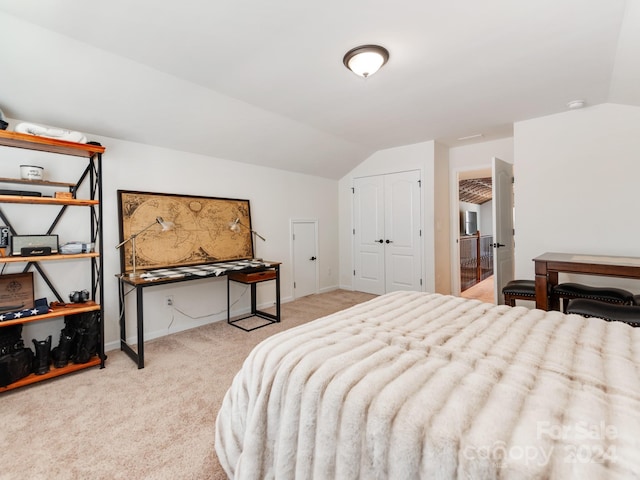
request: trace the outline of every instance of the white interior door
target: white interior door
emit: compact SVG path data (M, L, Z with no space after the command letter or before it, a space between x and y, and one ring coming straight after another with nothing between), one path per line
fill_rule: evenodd
M318 289L318 270L317 247L317 221L298 221L296 220L292 222L292 254L294 289L294 298L298 298L317 293Z
M422 275L421 244L420 174L417 170L385 175L384 180L385 202L385 245L385 288L386 292L401 290L420 291Z
M384 241L384 176L379 176L355 178L354 180L354 290L375 294L385 294Z
M504 299L501 292L504 285L514 278L514 246L513 223L513 165L494 157L492 161L493 209L493 230L494 252L493 260L494 264L494 294L497 304L504 304Z
M420 171L412 171L377 176L357 178L354 181L354 290L377 294L400 290L411 290L420 291L422 287Z

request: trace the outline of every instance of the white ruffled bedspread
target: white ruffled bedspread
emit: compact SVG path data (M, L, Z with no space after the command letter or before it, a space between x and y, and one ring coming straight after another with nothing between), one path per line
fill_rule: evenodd
M267 338L251 352L225 397L216 421L216 451L223 467L231 479L450 479L640 479L640 331L625 324L518 307L497 306L457 297L415 292L395 292Z

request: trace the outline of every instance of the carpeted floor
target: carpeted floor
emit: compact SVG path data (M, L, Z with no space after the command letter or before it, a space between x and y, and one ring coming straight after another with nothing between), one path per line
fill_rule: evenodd
M370 294L338 290L333 292L310 296L282 305L282 322L248 333L220 322L161 338L145 344L145 368L139 371L133 362L120 351L108 352L107 368L101 370L96 368L5 393L0 396L0 424L1 480L38 479L186 479L199 480L227 478L219 465L214 449L214 421L225 392L249 352L257 343L270 335L373 298Z

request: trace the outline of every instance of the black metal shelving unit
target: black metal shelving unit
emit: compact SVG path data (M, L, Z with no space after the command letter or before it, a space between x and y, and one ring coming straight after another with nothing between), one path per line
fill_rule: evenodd
M60 206L59 210L45 233L51 236L58 224L70 207L84 207L89 209L91 242L95 244L95 252L76 254L56 254L41 256L13 256L7 255L0 257L0 264L17 263L24 263L23 272L34 270L39 274L58 301L65 303L53 281L43 268L42 263L75 259L87 259L91 266L91 300L85 303L61 306L45 314L0 322L0 328L11 325L28 323L80 313L99 310L100 316L98 355L85 364L71 364L62 368L51 367L50 372L42 375L32 374L5 387L0 387L0 393L44 380L98 365L104 369L106 357L104 350L104 313L102 302L104 297L102 243L102 158L105 148L97 144L84 144L12 132L0 131L0 146L27 149L84 158L88 164L76 182L70 183L4 178L0 178L0 183L37 185L68 189L71 195L67 198L44 197L13 195L0 195L0 218L10 230L12 235L20 235L14 229L8 216L2 208L5 204L46 205ZM84 184L88 184L89 198L85 199L77 198L77 193Z

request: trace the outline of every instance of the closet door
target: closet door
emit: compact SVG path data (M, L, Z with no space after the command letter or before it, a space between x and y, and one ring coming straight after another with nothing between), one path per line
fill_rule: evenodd
M385 206L385 292L404 290L421 291L421 234L420 219L421 215L420 202L420 176L418 170L400 173L384 175Z
M385 294L384 243L384 176L373 176L354 179L354 226L353 230L354 238L354 290L375 294Z
M354 179L354 290L378 294L399 290L421 290L421 273L422 269L421 244L420 174L418 170L384 175L358 178Z

